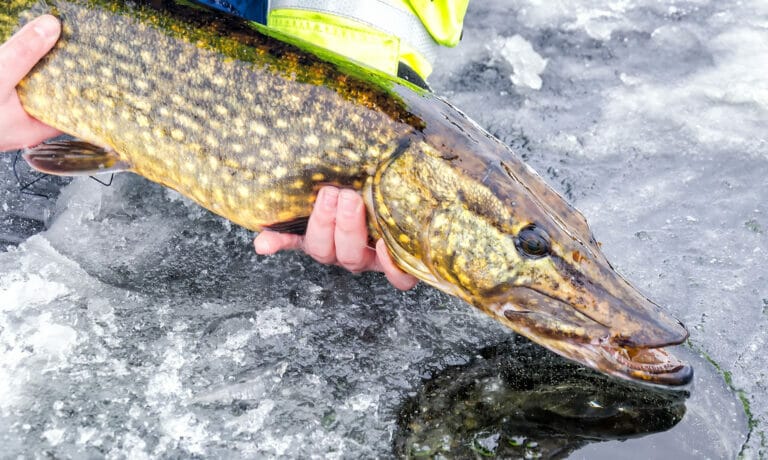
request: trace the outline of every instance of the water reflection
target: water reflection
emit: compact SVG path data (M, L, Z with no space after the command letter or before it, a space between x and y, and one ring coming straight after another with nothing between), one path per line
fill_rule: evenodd
M682 419L686 411L685 402L689 395L686 391L669 392L640 386L608 377L563 359L521 337L516 337L502 344L483 349L473 361L466 365L448 368L427 381L416 395L408 400L401 408L394 448L397 455L406 458L443 456L458 458L493 456L507 458L561 458L590 443L637 437L670 429Z

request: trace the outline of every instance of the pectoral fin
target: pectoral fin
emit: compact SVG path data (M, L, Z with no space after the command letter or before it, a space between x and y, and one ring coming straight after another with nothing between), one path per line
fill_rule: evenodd
M31 167L44 173L63 176L92 175L103 173L111 173L129 170L131 166L119 157L117 152L82 141L76 140L56 140L48 143L41 144L24 152L23 157Z
M307 216L302 216L289 221L279 222L264 226L264 229L272 230L276 232L293 234L302 235L306 233L309 217Z

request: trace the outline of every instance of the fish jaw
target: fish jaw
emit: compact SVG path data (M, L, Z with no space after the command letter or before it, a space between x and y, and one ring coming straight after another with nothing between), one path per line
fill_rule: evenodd
M694 376L692 367L675 356L666 346L676 344L628 346L614 336L609 328L592 320L561 300L544 295L525 287L511 289L506 293L504 301L485 302L481 309L501 323L562 356L607 374L630 381L667 386L677 386L689 384ZM681 336L680 343L687 337L687 331Z

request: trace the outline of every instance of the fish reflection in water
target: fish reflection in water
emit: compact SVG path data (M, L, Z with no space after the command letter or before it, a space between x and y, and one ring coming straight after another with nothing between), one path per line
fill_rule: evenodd
M394 444L395 454L405 458L442 456L460 458L491 456L503 458L562 458L589 443L638 437L670 429L682 419L686 410L684 402L690 394L686 391L665 391L613 379L563 359L521 337L516 337L507 342L481 350L476 359L465 365L448 368L426 382L418 393L401 407Z

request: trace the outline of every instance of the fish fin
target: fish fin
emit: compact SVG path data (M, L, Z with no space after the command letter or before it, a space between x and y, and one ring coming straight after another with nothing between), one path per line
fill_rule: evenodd
M303 216L287 221L274 223L272 224L263 226L262 228L281 233L285 233L301 235L305 234L308 224L309 216Z
M23 157L31 167L44 173L63 176L92 175L102 173L111 173L129 170L131 166L126 162L113 150L94 145L83 141L72 139L51 141L23 151Z

